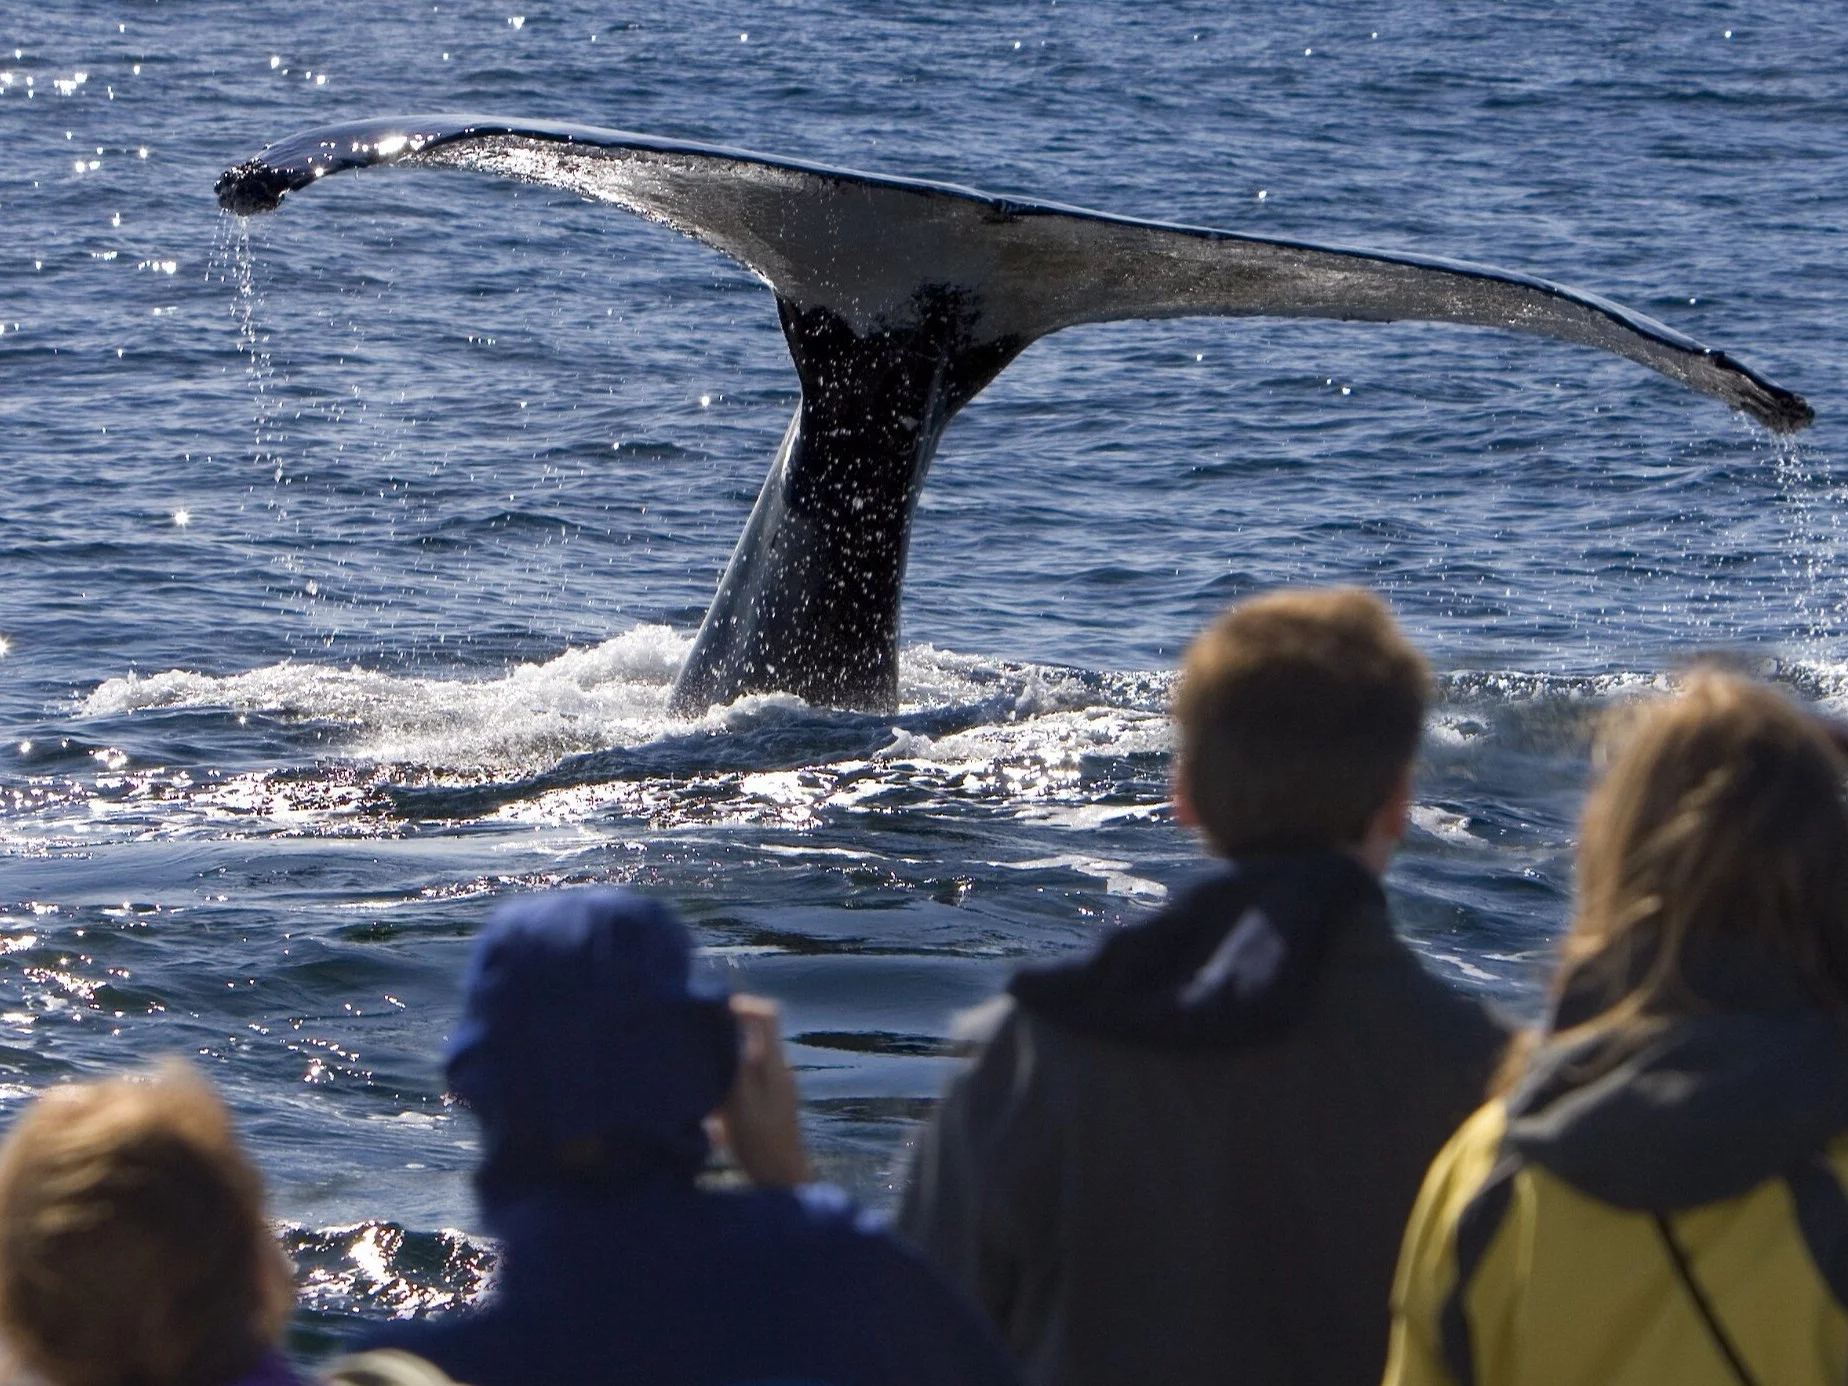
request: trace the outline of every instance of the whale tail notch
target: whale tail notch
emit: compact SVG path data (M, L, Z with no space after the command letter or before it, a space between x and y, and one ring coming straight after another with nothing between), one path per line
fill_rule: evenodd
M1495 327L1559 338L1623 355L1747 413L1775 432L1805 428L1814 418L1806 401L1726 355L1608 300L1523 274L1455 261L1321 246L1148 221L593 127L430 115L356 122L298 134L225 173L216 185L221 206L243 215L275 209L285 196L335 171L381 164L467 169L574 192L669 225L731 256L770 286L802 386L802 399L671 698L674 708L692 713L749 692L790 691L817 703L883 709L896 705L899 600L912 512L937 443L950 419L1034 339L1082 322L1189 316L1298 316L1370 321L1423 320Z

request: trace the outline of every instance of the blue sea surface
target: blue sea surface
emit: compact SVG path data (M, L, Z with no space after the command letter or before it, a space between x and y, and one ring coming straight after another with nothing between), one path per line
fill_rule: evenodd
M1170 673L1189 636L1229 601L1284 583L1359 581L1382 591L1441 671L1410 840L1389 881L1402 928L1436 972L1531 1015L1569 906L1570 853L1597 717L1614 700L1660 688L1695 653L1720 649L1831 707L1848 700L1840 451L1848 338L1848 12L1811 4L1256 3L775 3L330 0L290 7L215 0L5 1L0 35L0 1122L43 1087L183 1053L232 1100L304 1273L311 1335L474 1295L491 1261L471 1204L472 1129L444 1100L439 1064L470 939L498 903L523 889L626 882L678 903L719 975L782 1001L819 1164L876 1206L892 1203L909 1139L947 1074L949 1019L1027 961L1064 956L1149 913L1200 864L1168 806ZM1787 441L1628 361L1526 336L1444 326L1202 320L1078 327L1036 344L951 426L923 497L909 563L900 714L841 714L770 696L677 722L665 697L794 405L797 388L767 289L715 252L605 206L457 172L382 171L333 179L246 225L215 208L214 177L273 139L320 123L405 111L473 111L610 126L1247 232L1468 258L1601 292L1738 356L1815 404L1816 428Z

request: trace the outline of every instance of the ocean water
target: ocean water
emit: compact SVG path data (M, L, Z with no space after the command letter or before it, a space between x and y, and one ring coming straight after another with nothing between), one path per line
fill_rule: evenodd
M0 42L0 1123L44 1086L188 1054L224 1088L267 1175L310 1301L304 1342L477 1293L492 1261L469 1197L472 1130L444 1101L438 1063L472 934L514 892L584 882L627 882L678 903L713 970L783 1002L819 1165L876 1206L891 1204L909 1138L947 1074L949 1019L1026 961L1065 955L1154 910L1200 863L1167 805L1170 670L1189 636L1229 600L1284 583L1359 581L1384 592L1441 672L1410 840L1388 883L1406 935L1439 974L1531 1015L1568 907L1574 824L1599 713L1717 649L1830 706L1848 698L1841 543L1848 16L1814 4L1075 3L767 4L341 0L301 5L4 0ZM444 109L575 120L1232 229L1471 258L1598 290L1732 352L1812 400L1817 427L1785 441L1633 364L1563 345L1460 327L1209 320L1082 327L1035 345L948 430L913 531L900 714L879 718L754 697L690 723L667 716L664 699L797 396L768 291L714 252L602 206L455 173L382 172L333 180L246 226L215 209L213 178L273 138L335 119Z

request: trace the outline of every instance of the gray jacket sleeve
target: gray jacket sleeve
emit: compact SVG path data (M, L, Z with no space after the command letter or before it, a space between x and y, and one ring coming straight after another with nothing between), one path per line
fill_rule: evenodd
M1042 1054L1043 1030L1016 1010L1010 1012L978 1057L952 1081L934 1119L919 1138L899 1215L899 1227L935 1266L987 1313L1018 1360L1031 1362L1044 1332L1056 1289L1057 1212L1061 1190L1060 1148L1064 1135L1062 1116Z

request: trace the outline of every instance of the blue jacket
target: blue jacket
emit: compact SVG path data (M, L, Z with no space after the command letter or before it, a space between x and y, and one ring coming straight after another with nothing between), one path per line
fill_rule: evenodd
M1018 1376L986 1324L907 1247L868 1225L844 1194L819 1184L800 1191L703 1192L682 1181L666 1180L611 1196L553 1191L529 1198L500 1214L504 1256L491 1293L480 1308L387 1327L369 1345L415 1352L470 1386L581 1386L606 1382L653 1386L1013 1386Z
M726 998L692 979L687 931L663 905L622 891L576 890L518 899L485 929L468 974L464 1012L447 1056L450 1087L475 1111L484 1141L477 1186L486 1225L501 1240L502 1258L491 1292L481 1306L383 1329L366 1345L412 1351L470 1386L1010 1386L1019 1378L984 1320L905 1246L872 1227L844 1195L833 1189L706 1191L696 1181L708 1153L701 1119L722 1100L733 1079L738 1041Z

